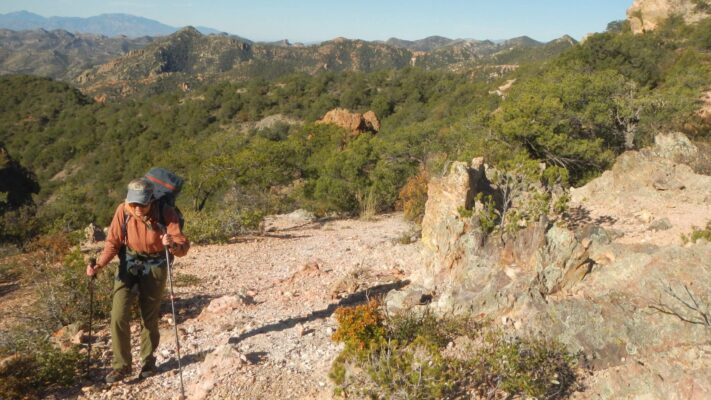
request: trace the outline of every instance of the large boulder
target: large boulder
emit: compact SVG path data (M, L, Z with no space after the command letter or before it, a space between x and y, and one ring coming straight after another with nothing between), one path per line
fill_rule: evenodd
M317 123L323 123L334 124L348 130L353 137L365 132L377 133L380 128L380 123L377 117L373 111L369 111L364 114L350 112L349 110L342 108L336 108L326 113L325 116Z
M660 24L673 15L681 16L688 23L696 22L708 16L709 4L707 0L635 0L633 4L627 11L627 15L631 28L634 33L640 33L656 29Z

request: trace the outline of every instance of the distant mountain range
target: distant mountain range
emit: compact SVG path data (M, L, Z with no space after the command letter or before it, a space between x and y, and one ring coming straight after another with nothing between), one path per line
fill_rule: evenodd
M87 93L112 97L123 96L147 90L175 87L190 87L206 81L251 79L256 77L271 78L295 72L313 74L325 71L355 71L366 72L415 66L429 69L440 68L457 71L486 66L509 69L522 61L541 60L554 56L577 43L571 37L564 37L544 44L525 37L495 43L490 41L456 40L439 37L409 42L396 39L388 40L393 44L338 38L315 45L292 44L287 41L272 43L255 43L236 36L222 35L203 35L196 28L188 27L165 37L108 37L99 35L72 33L62 30L49 31L45 30L19 31L0 29L0 74L21 74L45 76L74 83Z
M59 29L74 33L92 33L111 37L120 36L136 37L147 36L166 36L178 31L181 27L174 27L146 18L125 14L104 14L87 18L71 17L46 17L26 11L20 11L6 14L0 14L0 28L8 29L17 31L38 29L53 30ZM202 34L217 34L222 32L208 27L196 27Z
M412 41L395 38L388 39L385 43L394 47L403 48L413 51L431 51L439 47L446 46L458 41L458 40L437 36L431 36L423 39Z
M212 80L241 80L255 78L271 78L295 72L308 73L354 71L367 72L416 66L427 69L445 69L453 71L463 71L475 68L489 68L494 71L511 70L521 61L543 60L556 55L576 44L572 38L566 37L543 44L526 37L508 40L498 44L489 41L437 39L438 43L414 43L413 48L431 48L431 51L413 50L384 43L338 38L312 46L295 45L285 42L267 44L246 42L235 37L216 35L204 36L194 28L187 27L172 35L154 40L143 48L85 71L74 80L86 93L114 97L157 88L176 87L187 88Z
M146 36L138 38L116 37L108 37L101 35L73 33L62 30L47 31L43 29L26 31L14 31L0 28L0 74L20 74L44 76L66 81L70 81L85 70L97 65L106 63L131 51L143 48L156 39Z
M575 45L576 41L568 35L544 44L525 36L502 41L457 39L435 36L413 41L391 38L386 41L368 41L339 38L311 45L282 41L267 43L254 42L236 35L220 34L204 34L215 30L189 27L178 29L144 18L121 14L107 14L90 18L46 18L27 12L0 15L0 74L21 74L45 76L70 82L78 86L86 93L100 97L120 97L147 91L152 92L179 87L183 90L209 81L272 78L292 73L308 73L352 71L367 72L413 66L428 69L445 69L458 72L487 68L497 76L502 71L510 71L522 62L548 59Z

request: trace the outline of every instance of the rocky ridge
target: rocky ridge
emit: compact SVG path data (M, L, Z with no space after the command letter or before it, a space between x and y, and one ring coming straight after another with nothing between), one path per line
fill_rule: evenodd
M386 69L399 69L414 65L430 68L460 69L464 65L499 65L504 58L506 64L515 64L519 56L530 58L540 50L541 57L550 57L575 44L568 41L554 41L549 44L543 44L530 40L512 40L497 44L487 41L455 41L448 45L435 48L431 51L416 51L379 42L371 42L338 38L310 46L287 46L276 44L251 43L234 37L217 35L205 36L193 28L186 28L168 37L157 39L155 43L99 66L87 69L75 81L84 91L93 95L104 94L111 96L127 95L143 87L158 84L175 86L185 82L192 84L211 79L245 79L255 75L272 77L291 72L302 72L313 74L324 71L352 71L369 72Z
M429 308L440 313L471 314L491 320L522 335L535 334L557 338L573 352L582 352L582 365L590 366L592 373L578 398L706 398L711 395L711 386L706 378L711 373L708 313L711 297L711 244L702 240L692 244L682 245L678 234L711 219L711 177L699 173L709 154L680 134L659 135L654 148L622 154L611 171L574 192L571 212L566 221L551 222L545 218L524 228L514 237L503 242L496 237L486 237L477 226L476 218L463 216L461 210L474 208L475 194L488 189L487 168L479 158L470 165L455 162L446 176L431 181L422 228L423 266L412 275L413 286L389 294L387 303L390 310ZM645 205L650 216L642 220L634 215ZM667 229L653 221L668 221L672 228ZM430 305L421 305L423 298L433 298Z
M72 33L61 30L48 31L43 29L31 31L14 31L0 28L0 74L25 74L43 76L68 81L72 79L85 70L99 64L104 64L133 50L139 49L151 43L154 39L149 37L134 38L120 37L109 37L91 34Z
M110 37L59 30L48 31L42 29L27 31L0 30L0 74L31 74L59 79L74 83L91 96L105 100L110 98L127 96L153 89L180 88L184 90L206 81L251 79L256 76L271 78L294 72L313 74L324 71L354 71L369 72L386 69L399 69L414 65L425 68L442 68L456 71L483 66L514 65L521 60L542 59L556 55L575 44L569 40L555 40L545 44L523 37L496 43L489 41L450 39L435 37L410 42L393 39L386 42L355 40L339 38L309 46L293 45L287 42L269 43L256 43L234 35L204 35L197 28L187 27L167 36L131 38L123 36Z

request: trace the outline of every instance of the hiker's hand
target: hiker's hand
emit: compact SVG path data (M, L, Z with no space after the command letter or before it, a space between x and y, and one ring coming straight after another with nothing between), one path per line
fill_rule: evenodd
M86 272L87 276L92 277L98 272L98 268L96 265L88 264L87 265Z
M171 247L175 244L171 235L166 233L167 234L165 234L161 236L162 242L163 245L167 247Z

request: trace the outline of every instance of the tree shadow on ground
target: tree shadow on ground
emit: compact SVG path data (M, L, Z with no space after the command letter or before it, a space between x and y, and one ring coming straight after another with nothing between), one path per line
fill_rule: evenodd
M18 289L19 289L20 285L16 282L12 282L10 283L0 283L0 297L1 297L14 291Z
M82 393L81 387L98 385L99 388L110 387L102 381L106 375L111 371L111 366L109 362L104 362L99 366L93 365L89 376L83 376L84 379L75 387L67 388L61 392L63 398L68 398ZM175 370L177 380L178 366L177 358L173 357L167 361L157 366L157 370L153 377L147 379L158 377L161 379L167 379L167 376L161 376ZM180 365L183 369L187 366L196 363L204 361L205 358L212 350L203 350L196 353L186 354L182 354L180 360ZM138 371L134 370L132 376L123 382L123 384L131 385L139 383L143 380L138 375ZM92 365L97 361L95 359Z
M263 351L259 351L257 352L253 352L245 354L245 356L250 363L253 364L260 364L267 360L268 353Z
M246 243L262 241L271 238L288 240L293 239L297 239L308 238L312 236L310 235L281 234L273 233L263 233L265 234L260 234L229 239L229 244L242 243Z
M202 350L196 353L186 354L182 354L180 360L180 366L183 368L191 364L204 361L205 357L213 350ZM171 357L168 361L161 364L157 367L156 377L157 376L173 370L178 370L178 363L177 358Z
M593 220L590 211L586 208L582 206L576 206L568 209L563 216L563 220L567 223L569 228L576 229L590 224L599 225L612 225L618 220L611 216L603 215Z
M309 238L312 236L310 235L303 235L285 234L267 233L262 236L263 237L267 238L286 239L294 239Z
M398 290L408 285L410 280L400 280L392 283L378 285L352 294L336 303L329 304L325 309L314 311L305 316L301 316L278 321L243 333L239 335L230 338L228 343L236 344L250 337L269 332L274 332L281 331L292 328L297 325L329 317L333 314L338 307L344 306L348 306L362 303L373 297L383 296L392 290Z
M207 295L197 295L189 297L175 297L174 301L175 303L175 308L177 323L179 324L189 319L197 317L202 311L217 296ZM164 299L161 304L161 315L172 314L171 304L168 291L166 291L167 299Z
M578 206L574 207L571 207L564 213L563 218L570 228L574 229L588 224L592 222L589 210L582 206Z

